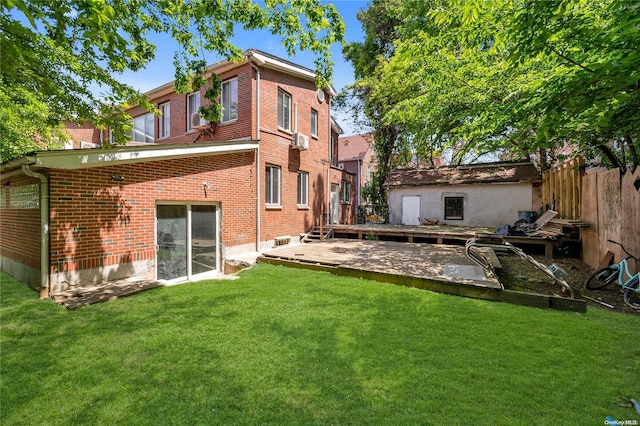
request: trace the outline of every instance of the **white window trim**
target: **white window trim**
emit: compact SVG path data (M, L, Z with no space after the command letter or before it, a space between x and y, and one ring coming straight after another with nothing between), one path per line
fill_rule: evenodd
M319 118L318 111L313 108L311 108L311 116L312 118L315 112L315 130L313 127L313 122L310 117L310 123L311 127L310 132L311 136L317 139L318 137L318 130L319 126L318 119Z
M155 115L152 113L145 113L131 118L131 122L132 126L131 131L131 137L130 142L150 143L154 143L156 139L155 130ZM141 140L143 141L135 140L135 120L143 117L145 123L144 134L146 139L147 132L146 131L146 125L148 118L148 116L152 116L152 121L153 125L152 126L151 141Z
M238 112L239 97L238 93L239 89L238 84L238 79L239 78L235 77L222 82L221 87L220 98L220 102L222 109L224 109L223 101L224 97L223 98L224 88L225 84L229 84L233 81L236 81L236 99L237 103L236 108L236 117L224 121L224 111L225 110L221 110L221 116L220 123L229 123L238 121L239 110Z
M170 106L170 102L165 102L161 104L160 103L159 108L162 112L159 118L159 134L158 139L167 138L171 136L171 125ZM165 117L165 108L168 113Z
M342 181L341 183L341 187L340 200L342 204L351 204L351 182L347 181ZM348 192L344 189L348 187ZM345 195L346 195L348 199L345 199Z
M309 206L309 173L300 171L298 174L297 180L298 184L297 191L297 204L298 208L308 208ZM300 191L300 176L305 176L304 197L306 202L304 203L299 203L298 194Z
M271 176L271 186L272 196L270 197L273 201L273 190L277 189L277 198L277 202L267 201L266 190L266 175L265 178L265 205L270 208L281 208L281 200L282 172L280 166L268 164L265 168L269 169L265 172ZM272 170L277 170L278 176L278 185L276 189L273 186L273 174Z
M194 92L189 94L188 94L186 98L186 108L187 118L186 122L187 126L186 130L189 132L195 131L191 123L191 117L193 113L197 113L201 106L201 99L200 92ZM198 95L198 104L195 111L190 111L190 97L197 95Z
M277 106L277 121L278 119L277 125L278 129L291 133L292 131L292 97L290 93L281 88L278 88L278 99L281 93L288 97L288 122L289 128L280 126L279 120L281 112L279 102ZM282 111L283 115L283 122L284 120L284 111ZM284 97L283 99L283 109L284 107Z

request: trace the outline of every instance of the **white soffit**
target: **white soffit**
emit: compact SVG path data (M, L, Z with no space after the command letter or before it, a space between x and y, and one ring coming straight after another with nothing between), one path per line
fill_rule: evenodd
M67 169L79 169L136 163L148 161L156 161L201 156L250 151L258 148L258 143L254 141L246 142L217 142L213 144L169 145L154 145L150 147L128 147L108 149L90 149L44 152L40 152L31 157L35 165L46 168Z

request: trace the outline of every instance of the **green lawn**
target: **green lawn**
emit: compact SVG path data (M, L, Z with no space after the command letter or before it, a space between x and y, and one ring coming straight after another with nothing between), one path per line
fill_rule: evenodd
M640 317L591 309L585 314L552 311L445 295L403 287L260 264L233 281L208 281L152 290L131 297L68 311L50 301L38 301L35 293L5 274L1 278L1 421L2 425L133 424L285 424L391 424L476 424L603 425L607 414L618 420L640 419L633 409L616 407L617 394L640 398Z

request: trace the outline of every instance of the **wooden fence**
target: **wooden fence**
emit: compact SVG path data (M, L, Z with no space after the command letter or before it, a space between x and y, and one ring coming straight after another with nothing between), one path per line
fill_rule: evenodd
M544 210L553 210L558 212L558 216L565 219L581 219L581 191L582 181L584 174L584 158L577 157L559 166L542 173L542 199Z
M621 248L607 241L612 240L623 244L630 253L640 257L640 191L636 185L640 186L640 166L633 174L629 171L622 177L619 169L605 170L584 174L584 159L576 158L556 168L543 172L542 195L544 210L550 209L558 212L558 217L566 219L581 219L590 225L582 230L583 261L593 268L599 267L609 252L613 254L613 258L616 263L624 257ZM640 271L640 262L630 261L631 272Z
M624 254L619 246L608 242L612 240L623 244L628 251L640 258L640 191L636 188L635 183L640 181L640 167L633 173L627 171L625 175L621 177L619 169L610 170L587 174L582 177L581 202L582 219L588 223L589 227L583 229L582 236L583 259L590 267L597 268L609 252L613 253L616 262L624 258ZM640 271L640 262L630 261L631 272Z

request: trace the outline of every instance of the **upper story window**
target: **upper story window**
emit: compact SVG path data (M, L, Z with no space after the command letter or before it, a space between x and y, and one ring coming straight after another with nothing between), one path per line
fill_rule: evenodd
M191 118L193 114L198 113L200 106L200 93L198 92L187 95L187 130L193 130L192 120Z
M278 127L285 130L290 131L291 129L291 95L279 88L278 93Z
M132 118L133 122L132 131L127 133L131 141L153 143L155 139L155 134L154 130L155 118L153 113L149 113Z
M311 109L311 135L317 137L318 135L318 113L315 109Z
M337 165L337 155L336 139L333 133L332 134L330 140L330 150L329 157L331 166L332 165Z
M238 116L237 105L238 107L238 81L236 77L234 79L226 81L222 83L222 93L221 97L222 115L221 122L237 120Z
M170 129L171 125L170 118L170 102L159 105L160 112L161 110L161 115L159 119L159 138L165 138L170 136Z
M281 171L280 167L268 165L266 168L265 183L265 203L268 205L273 205L275 206L280 205L280 181Z

